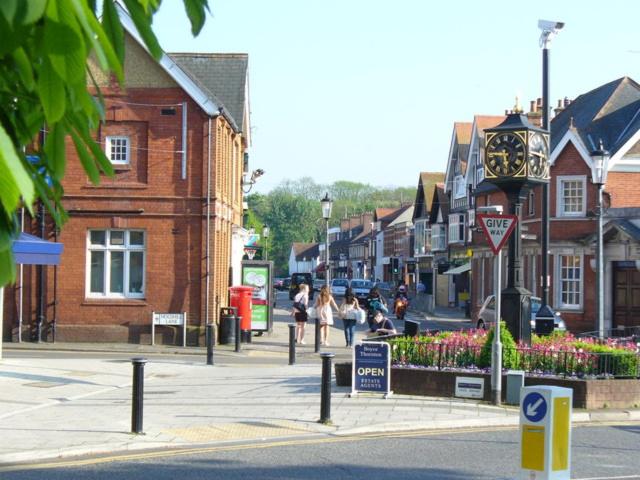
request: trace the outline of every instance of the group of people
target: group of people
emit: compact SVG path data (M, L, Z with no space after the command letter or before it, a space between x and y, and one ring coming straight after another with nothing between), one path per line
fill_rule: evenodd
M301 284L298 292L294 298L292 314L296 322L296 342L304 345L305 326L310 317L318 318L320 322L320 345L329 346L329 336L330 328L334 323L334 310L342 320L343 324L346 348L352 347L354 342L357 319L362 311L366 312L366 318L370 334L379 335L395 334L396 330L392 321L384 316L387 312L386 302L376 287L371 289L363 307L351 289L347 287L342 304L338 306L327 285L321 288L314 305L312 315L309 314L309 285Z

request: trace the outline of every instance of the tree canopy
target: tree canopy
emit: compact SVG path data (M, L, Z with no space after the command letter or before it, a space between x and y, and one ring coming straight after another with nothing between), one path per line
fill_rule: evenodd
M19 232L17 211L22 205L33 214L33 204L40 200L60 227L67 217L61 204L63 190L61 184L66 169L65 138L70 137L83 167L92 182L98 184L101 174L114 175L111 164L93 137L93 132L104 118L104 102L87 66L87 58L93 55L101 69L114 75L119 82L123 83L124 47L124 33L115 0L103 0L100 12L96 0L0 0L0 128L0 287L15 279L15 265L11 249L12 242ZM151 27L153 16L160 6L162 0L121 0L126 8L149 51L158 60L163 52ZM197 35L203 26L208 8L207 0L183 0L193 35Z
M277 272L287 271L291 244L295 242L305 242L309 243L324 240L325 224L322 217L320 200L326 192L334 200L330 225L335 226L339 225L340 219L349 216L373 211L377 208L386 207L398 207L403 203L411 203L415 200L416 187L377 187L362 183L346 181L337 181L328 185L318 184L308 177L304 177L297 180L285 180L268 194L251 194L247 199L252 221L259 225L267 224L270 228L269 259L274 261Z

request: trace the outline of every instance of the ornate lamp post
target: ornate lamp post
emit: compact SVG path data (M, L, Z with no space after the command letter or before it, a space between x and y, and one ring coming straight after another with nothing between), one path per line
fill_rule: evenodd
M325 284L329 287L330 279L329 256L329 219L331 218L332 206L333 201L329 198L328 193L325 193L325 197L321 201L322 215L325 220L326 228L325 260Z
M521 228L522 206L529 188L536 184L549 182L548 148L548 132L531 124L517 105L513 112L498 126L485 130L485 181L494 184L506 194L509 202L509 213L518 216L516 227L509 239L508 266L508 279L507 286L501 293L503 317L515 340L529 343L531 334L530 319L530 292L524 288L522 261L522 249Z
M263 258L264 260L268 260L268 240L270 233L270 229L268 225L263 225L262 234L265 241L264 253Z
M603 247L603 190L606 183L610 154L603 146L602 140L600 140L599 147L590 154L593 162L594 167L592 171L592 181L598 187L597 204L597 211L598 223L597 232L596 277L597 323L598 335L601 340L604 336L604 274Z

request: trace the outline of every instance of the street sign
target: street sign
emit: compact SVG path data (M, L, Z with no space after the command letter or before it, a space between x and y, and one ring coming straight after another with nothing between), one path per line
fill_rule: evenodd
M353 356L352 385L352 390L351 395L355 395L360 392L383 393L385 398L391 394L390 385L390 344L383 342L364 342L355 346Z
M160 313L152 312L151 337L151 345L155 345L155 326L182 326L182 337L183 347L186 347L187 327L187 312L179 313Z
M571 427L572 389L560 387L538 385L521 388L520 419L520 454L522 473L522 478L538 480L570 480L571 448Z
M518 218L516 215L506 215L489 213L485 214L479 213L476 217L485 234L491 248L494 254L497 255L506 242L516 225Z
M523 415L531 422L540 422L545 416L547 412L547 405L543 396L536 392L532 392L527 395L523 401Z

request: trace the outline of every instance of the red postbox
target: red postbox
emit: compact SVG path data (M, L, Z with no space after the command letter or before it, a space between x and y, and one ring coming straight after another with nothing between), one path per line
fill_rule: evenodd
M240 318L240 335L241 341L247 343L251 342L251 320L252 298L254 287L250 286L234 286L229 288L230 292L230 303L232 307L236 307Z

